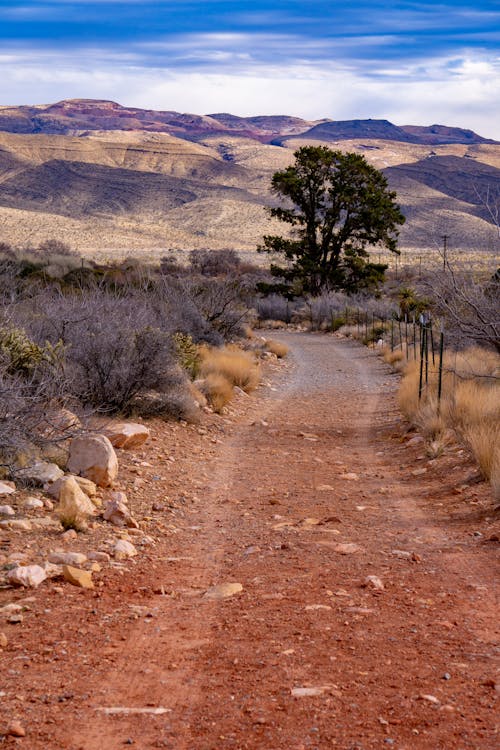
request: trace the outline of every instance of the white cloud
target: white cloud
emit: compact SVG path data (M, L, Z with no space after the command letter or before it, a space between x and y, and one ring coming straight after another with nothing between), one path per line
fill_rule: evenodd
M351 63L341 64L325 60L273 66L248 60L248 48L243 44L238 55L221 45L219 60L212 49L208 66L203 71L196 67L144 67L138 48L121 54L95 49L75 52L72 65L64 54L60 56L50 51L17 53L10 50L0 57L0 104L33 104L77 97L111 99L130 106L202 113L224 111L245 115L284 113L313 119L327 117L335 119L386 118L397 124L429 125L435 123L471 128L486 137L500 139L500 58L486 58L471 55L463 58L438 58L415 64L373 67L369 75Z

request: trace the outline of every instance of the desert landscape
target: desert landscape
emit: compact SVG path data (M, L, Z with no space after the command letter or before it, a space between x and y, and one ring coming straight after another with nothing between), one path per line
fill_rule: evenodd
M270 191L271 174L292 164L294 151L304 144L324 144L343 151L359 153L386 175L408 220L400 233L400 248L407 258L436 254L445 233L456 251L492 256L498 253L498 231L485 204L500 191L500 145L458 127L399 128L386 121L311 122L285 116L242 118L226 115L197 116L126 108L112 102L74 100L43 107L0 107L0 224L3 240L20 247L35 246L51 238L64 242L78 252L98 259L123 258L130 254L144 258L157 258L169 248L182 253L192 249L235 249L249 257L265 235L277 227L264 210L277 201Z

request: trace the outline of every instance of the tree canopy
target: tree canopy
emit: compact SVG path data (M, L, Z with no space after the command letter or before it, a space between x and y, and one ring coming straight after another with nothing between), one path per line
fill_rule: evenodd
M258 251L279 253L289 262L283 267L272 264L271 271L290 285L297 285L304 291L315 293L325 289L343 289L353 291L375 285L382 279L387 266L369 261L368 246L382 246L397 254L398 225L404 224L405 219L395 201L396 194L388 190L387 180L381 172L369 164L362 155L332 150L324 146L304 146L294 153L295 163L284 170L276 172L272 179L272 191L286 200L286 204L268 209L271 215L294 227L289 236L267 235Z

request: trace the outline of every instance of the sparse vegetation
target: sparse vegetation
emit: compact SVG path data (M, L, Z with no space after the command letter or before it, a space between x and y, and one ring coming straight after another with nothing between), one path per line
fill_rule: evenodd
M202 347L201 352L201 364L200 371L202 376L215 375L213 374L222 375L232 386L236 386L248 393L255 389L259 383L260 377L260 372L259 367L252 354L244 351L236 347L225 347L221 349L217 349L212 347Z

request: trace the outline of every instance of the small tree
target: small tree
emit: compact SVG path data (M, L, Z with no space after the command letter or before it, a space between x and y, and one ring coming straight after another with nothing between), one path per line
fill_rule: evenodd
M304 291L316 294L322 290L344 289L350 292L376 285L382 280L386 266L369 262L368 246L381 244L396 254L398 227L406 221L395 201L396 194L388 190L386 178L381 172L370 165L362 155L334 151L324 146L305 146L296 151L294 165L273 174L272 191L288 201L288 206L272 207L269 214L294 227L291 237L265 236L263 245L257 249L262 252L273 252L283 255L288 262L288 267L271 266L271 273L298 285Z

